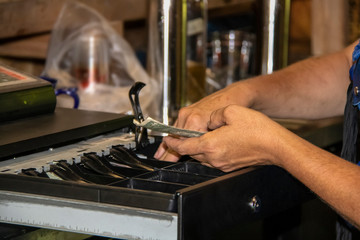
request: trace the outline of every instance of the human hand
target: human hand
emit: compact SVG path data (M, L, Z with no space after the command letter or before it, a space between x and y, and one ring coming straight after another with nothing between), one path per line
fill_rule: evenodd
M251 101L248 92L246 85L246 81L242 81L241 83L234 84L228 87L208 96L193 104L187 107L180 109L177 120L174 125L175 127L198 131L204 132L208 132L208 122L210 121L210 117L211 113L217 109L221 108L234 103L236 98L236 103L243 106L249 106ZM165 142L162 142L154 156L156 158L160 160L171 161L176 162L180 157L180 155L167 146ZM240 90L242 93L239 97L239 92Z
M180 109L178 120L174 124L175 127L187 129L194 130L202 132L208 132L207 125L210 114L210 111L200 111L200 109L195 106L191 106ZM167 146L165 142L162 142L154 156L156 159L175 162L182 156L177 153Z
M277 162L281 145L281 136L286 136L287 130L260 112L236 105L231 105L217 110L212 113L208 126L211 131L199 137L193 138L181 138L165 137L164 142L169 148L181 155L188 155L204 164L214 167L226 172L248 166L259 165L274 164L281 165Z

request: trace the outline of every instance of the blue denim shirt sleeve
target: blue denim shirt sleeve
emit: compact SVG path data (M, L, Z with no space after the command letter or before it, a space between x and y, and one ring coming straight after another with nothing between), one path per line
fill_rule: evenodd
M353 105L356 106L360 109L360 65L359 61L360 55L360 40L359 42L354 49L352 56L353 64L349 72L351 80L353 84L352 88L353 100Z

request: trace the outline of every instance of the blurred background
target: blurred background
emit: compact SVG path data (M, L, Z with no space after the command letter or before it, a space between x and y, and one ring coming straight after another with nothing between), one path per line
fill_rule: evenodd
M101 56L97 53L92 53L106 62L106 68L87 73L98 77L97 83L97 102L101 101L102 95L113 95L116 99L126 95L127 88L120 89L123 86L129 87L132 82L146 78L150 87L146 89L153 93L153 98L144 103L147 112L166 123L172 122L179 108L192 103L209 94L224 87L233 82L260 74L265 74L306 58L336 51L355 40L359 35L359 21L360 0L207 0L195 0L187 1L187 41L183 40L184 34L173 32L168 33L169 38L173 37L174 46L169 46L168 66L163 66L157 61L164 48L160 43L164 33L153 28L162 25L159 6L166 0L89 0L85 1L45 0L1 0L0 5L0 62L36 76L49 75L49 65L58 52L49 49L52 34L52 42L58 49L65 37L66 29L53 29L65 3L79 2L98 12L118 35L128 43L140 64L136 71L132 72L128 68L133 65L133 59L123 59L130 55L126 53L113 64L113 58L120 55L117 51L119 46L113 47L115 42L103 28L96 38L96 44L102 44L104 49L111 48L111 52ZM105 108L97 103L85 107L84 103L90 103L94 96L80 93L80 109L100 110ZM71 59L87 58L89 52L81 53L80 47L69 50ZM168 74L172 86L164 86L164 80L159 74L167 67L175 73ZM79 86L80 90L89 84L82 79L83 72L68 72L82 82ZM108 111L119 112L127 112L130 106L108 106ZM276 5L274 10L275 24L271 31L271 3ZM172 24L171 29L180 29L182 22ZM86 24L86 18L77 15L75 22L82 21ZM175 16L182 7L178 6L171 14ZM186 55L186 63L180 63L182 55ZM79 39L78 46L86 46L83 40ZM120 88L116 91L105 84ZM115 102L104 96L103 101ZM183 41L188 46L179 49ZM77 14L68 10L68 14ZM114 75L111 68L117 71ZM101 38L107 40L100 43ZM100 54L104 52L96 48ZM67 83L66 87L74 87ZM172 96L166 96L166 91ZM112 47L108 47L109 41Z
M190 96L196 98L188 99L190 103L201 97L227 85L232 82L256 75L267 73L262 68L264 43L266 39L264 5L274 1L258 0L207 0L207 6L204 10L206 14L204 44L205 52L198 53L205 56L201 61L205 64L207 80L214 89L204 88L204 92L191 92ZM276 57L279 62L274 62L274 70L278 69L306 58L333 52L341 49L358 38L360 34L360 0L278 0L281 14L280 21L281 28L274 31L276 35L274 47L274 52L280 55ZM76 1L54 0L0 0L0 62L36 76L42 76L49 54L49 48L54 26L65 3ZM152 16L157 8L152 8L152 0L78 0L82 3L99 12L107 21L116 32L120 36L128 42L138 61L145 71L150 74L152 61L150 48L156 46L151 42L154 35L150 28L155 25ZM334 229L332 224L337 215L328 207L319 200L314 200L306 204L302 210L296 209L289 213L300 214L304 223L300 228L307 229L297 238L293 237L290 231L288 235L289 239L333 239ZM119 75L123 82L115 86L120 87L128 80L135 77L128 72ZM261 223L255 223L248 226L243 226L243 231L255 232L250 229L257 229ZM276 220L264 229L270 233L275 224L287 224ZM197 71L196 65L192 62L187 67ZM191 33L198 33L195 25ZM259 239L259 236L251 235L251 239ZM80 59L83 55L79 53L74 55ZM198 75L202 78L205 73L201 71ZM188 2L201 2L201 0L189 0ZM80 49L86 44L80 44L76 49ZM190 16L190 20L198 20ZM130 70L133 65L127 65ZM109 70L103 70L107 75ZM237 55L238 63L234 60ZM190 90L198 89L193 86ZM232 231L225 233L231 235ZM144 79L142 74L139 79ZM199 43L196 38L195 44ZM87 83L81 85L86 87ZM108 59L108 55L103 58ZM228 66L232 66L229 71Z
M337 50L358 37L360 16L353 13L359 13L360 0L291 0L289 35L289 47L288 62L292 63L312 55L317 55ZM65 0L1 0L0 5L0 61L39 76L43 70L51 31ZM114 28L131 44L142 64L146 67L146 56L148 45L148 16L149 0L85 0L81 1L97 10L109 20ZM245 30L256 33L258 21L256 5L257 0L208 0L208 33L218 30Z

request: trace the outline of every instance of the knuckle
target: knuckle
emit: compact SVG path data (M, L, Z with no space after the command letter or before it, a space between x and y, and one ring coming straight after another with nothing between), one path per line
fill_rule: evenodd
M206 139L205 139L201 147L203 151L209 159L217 159L219 154L218 152L219 150L216 145L212 142Z
M181 127L190 127L199 125L200 122L201 124L201 115L198 113L194 111L192 111L185 107L185 108L180 109L179 113L178 114L179 119L182 119L183 121L184 126Z
M202 148L204 152L208 154L212 153L212 149L214 145L212 141L210 140L209 139L209 138L205 136L201 136L200 139L201 137L201 144L200 148Z
M185 118L189 113L188 114L189 111L187 107L183 107L185 108L181 108L178 113L178 117L181 118Z
M211 161L210 163L213 167L221 170L222 166L223 166L221 162L219 161Z
M228 105L230 106L226 106L223 111L224 116L226 117L235 115L239 110L239 107L236 105Z
M222 170L222 169L226 168L225 162L227 162L223 160L224 152L218 145L218 144L210 139L204 138L202 142L202 144L201 149L202 147L204 154L205 152L205 161L215 168Z
M177 153L181 155L185 155L186 153L186 148L182 145L184 144L179 144L176 146L174 146L173 150L177 152Z

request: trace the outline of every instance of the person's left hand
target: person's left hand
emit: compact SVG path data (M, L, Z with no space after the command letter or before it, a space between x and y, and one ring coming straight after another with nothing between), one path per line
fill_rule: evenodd
M289 134L281 134L288 131L260 112L236 105L231 105L224 108L218 109L212 113L208 127L211 131L200 137L192 138L181 138L165 137L164 141L168 147L181 155L188 155L206 165L214 167L226 172L235 170L243 167L257 165L275 164L280 165L278 156L280 155L281 147L280 140L287 140L282 138Z

